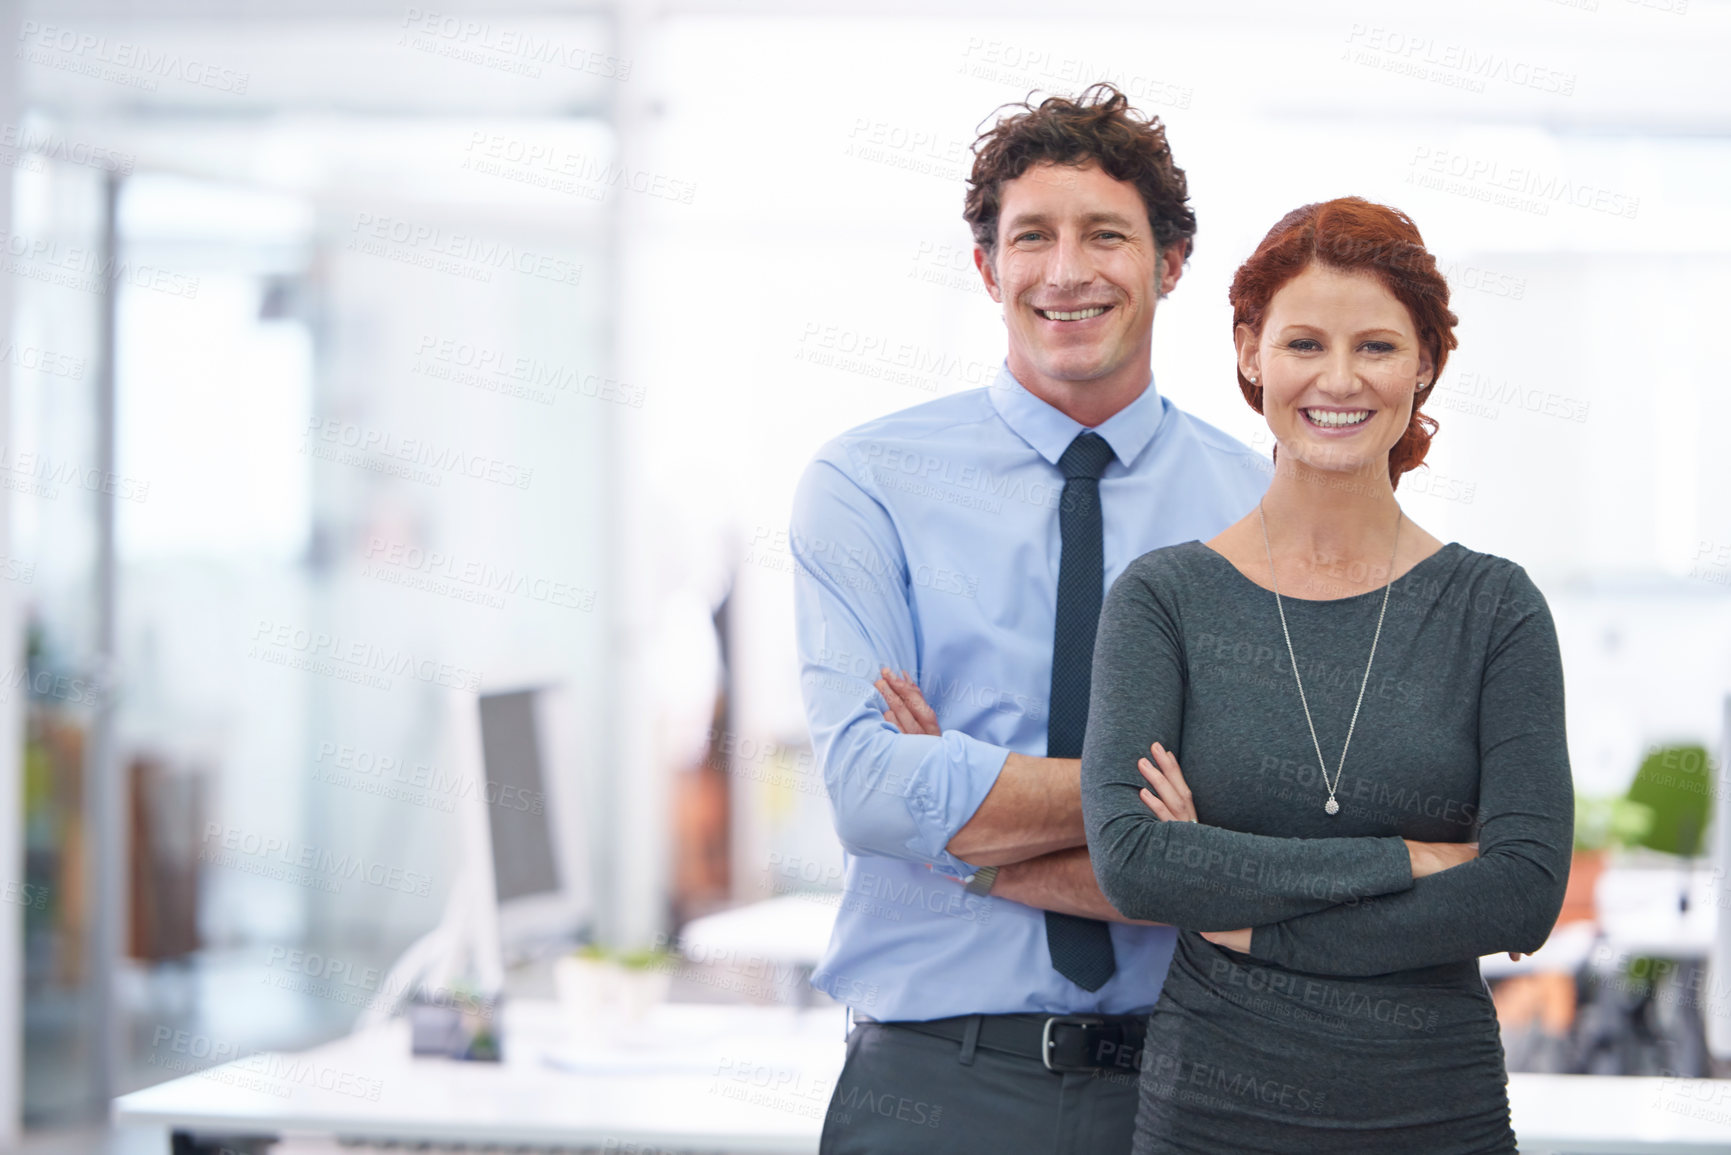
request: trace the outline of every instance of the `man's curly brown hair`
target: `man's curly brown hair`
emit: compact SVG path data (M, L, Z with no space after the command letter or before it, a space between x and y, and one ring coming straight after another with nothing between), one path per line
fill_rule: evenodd
M1023 111L999 120L973 142L974 161L964 204L964 219L970 224L976 243L995 261L1002 186L1041 161L1080 166L1093 160L1109 176L1135 185L1142 196L1159 250L1163 252L1173 243L1182 242L1184 258L1191 256L1196 228L1195 214L1189 206L1185 172L1174 164L1163 125L1157 116L1143 116L1130 107L1129 98L1109 82L1090 85L1078 98L1048 97L1036 107L1027 102L1005 106Z

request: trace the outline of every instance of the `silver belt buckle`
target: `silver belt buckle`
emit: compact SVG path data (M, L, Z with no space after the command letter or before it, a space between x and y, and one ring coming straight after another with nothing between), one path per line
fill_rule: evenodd
M1052 1051L1054 1044L1052 1037L1053 1026L1059 1024L1081 1026L1101 1026L1106 1024L1106 1018L1094 1015L1055 1015L1047 1017L1042 1028L1041 1045L1041 1057L1046 1069L1055 1073L1075 1072L1097 1070L1096 1066L1054 1066L1052 1060Z

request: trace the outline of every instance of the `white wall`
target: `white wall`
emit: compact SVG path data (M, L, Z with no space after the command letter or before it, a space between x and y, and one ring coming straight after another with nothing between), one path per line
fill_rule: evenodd
M1731 175L1731 80L1717 63L1731 44L1731 8L1697 5L1680 14L1618 0L1591 8L1535 1L1518 5L1123 5L1094 20L954 5L919 14L790 17L780 4L727 15L693 4L656 19L645 77L659 105L644 150L656 170L698 186L692 205L648 205L622 313L623 348L668 403L645 415L643 471L658 509L678 510L679 553L688 572L706 575L743 556L738 589L743 654L736 741L755 751L805 739L793 653L790 567L781 533L797 475L822 440L859 421L983 382L1004 352L1001 321L973 272L961 205L976 127L1031 88L1071 94L1096 77L1114 79L1165 123L1199 218L1196 254L1156 321L1155 380L1176 402L1267 452L1268 434L1233 382L1226 287L1236 266L1282 213L1307 201L1356 193L1409 211L1452 279L1460 342L1430 409L1442 424L1427 468L1401 483L1408 513L1438 536L1522 562L1549 595L1569 643L1572 743L1584 790L1620 790L1642 745L1684 732L1711 739L1719 722L1713 690L1731 686L1728 565L1700 563L1731 540L1731 463L1718 448L1731 413L1717 342L1731 281L1731 232L1721 193ZM753 764L737 775L736 892L762 894L769 854L834 856L822 794ZM1612 673L1623 658L1596 636L1608 618L1629 638L1674 639L1693 628L1698 661L1646 660L1637 678ZM908 385L876 376L900 350L938 368ZM856 345L890 351L814 367L800 355ZM1656 593L1606 602L1596 588L1641 579Z

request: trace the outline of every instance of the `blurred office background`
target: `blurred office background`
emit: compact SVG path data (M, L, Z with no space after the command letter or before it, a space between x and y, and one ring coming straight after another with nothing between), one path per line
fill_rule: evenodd
M1234 388L1225 289L1233 270L1278 216L1306 201L1357 193L1410 212L1450 275L1461 342L1430 409L1442 424L1428 467L1401 484L1402 504L1435 535L1522 562L1550 599L1564 642L1572 759L1583 799L1582 863L1708 881L1691 926L1731 905L1709 852L1731 674L1731 401L1722 334L1731 299L1731 6L1719 0L1510 0L1445 4L1111 3L1059 18L1025 3L513 2L440 9L370 0L38 0L7 4L0 72L0 307L8 321L0 370L0 884L0 1133L88 1124L108 1096L173 1076L160 1032L189 1029L240 1051L306 1046L349 1030L360 1008L316 972L381 969L438 921L461 868L461 713L490 690L557 685L562 742L548 764L579 933L616 951L669 942L690 919L786 893L834 889L841 861L805 730L793 645L787 509L797 475L822 440L867 418L987 382L1004 352L1000 319L978 282L960 209L972 138L1002 103L1110 79L1165 121L1200 219L1195 258L1156 321L1155 380L1177 403L1266 452L1267 432ZM1698 1035L1707 997L1662 998L1665 975L1731 999L1731 976L1700 980L1700 943L1607 952L1601 939L1582 965L1501 979L1510 1061L1544 1069L1710 1072ZM1622 1024L1585 1039L1583 1015L1615 995ZM1657 786L1626 803L1644 759Z

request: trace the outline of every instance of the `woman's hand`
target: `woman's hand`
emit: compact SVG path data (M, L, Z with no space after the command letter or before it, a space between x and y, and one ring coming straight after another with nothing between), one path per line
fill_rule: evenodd
M1228 932L1201 932L1203 938L1216 945L1246 954L1250 953L1252 929L1247 928Z
M1227 932L1201 932L1202 937L1213 944L1246 954L1250 953L1252 929L1245 929ZM1510 959L1517 962L1524 956L1518 952L1508 952Z
M885 720L890 722L905 734L920 734L938 736L942 733L936 716L917 685L904 672L899 676L885 667L880 667L881 677L874 682L875 688L883 695L889 708L884 713Z
M1151 746L1152 762L1147 758L1138 759L1138 769L1151 788L1144 787L1140 792L1141 800L1163 821L1197 821L1191 792L1182 775L1177 759L1157 741Z
M1149 785L1140 791L1141 800L1163 821L1198 821L1191 792L1183 776L1177 758L1158 741L1150 747L1151 758L1138 759L1138 769ZM1243 953L1249 953L1252 929L1216 932L1202 932L1202 937L1217 945Z

